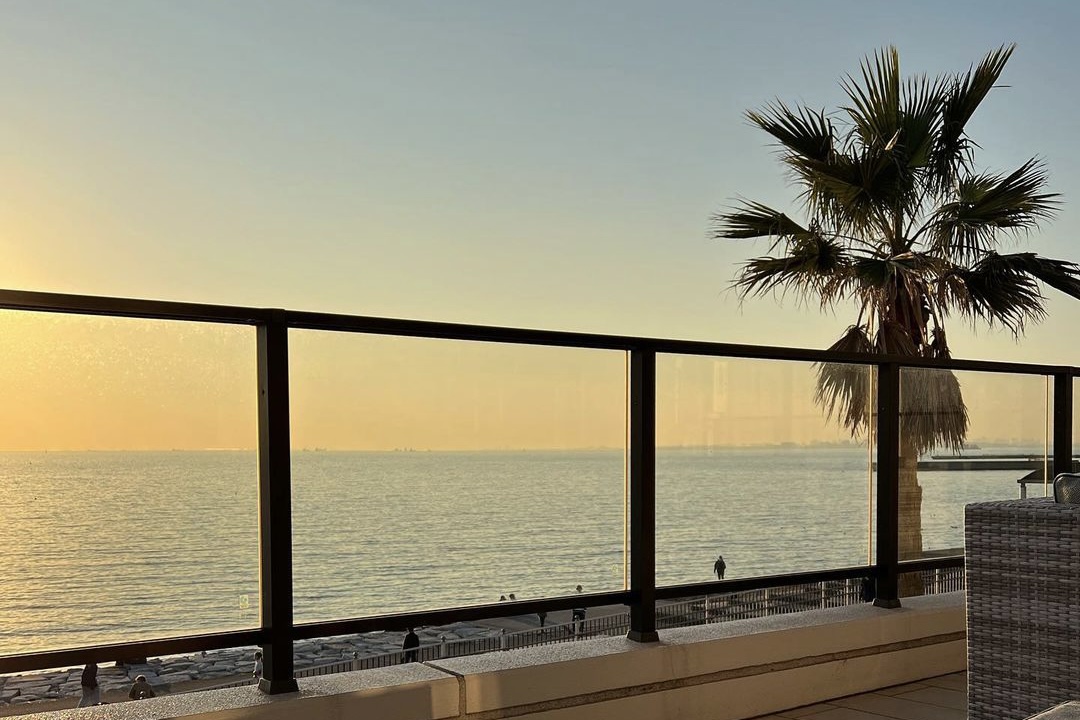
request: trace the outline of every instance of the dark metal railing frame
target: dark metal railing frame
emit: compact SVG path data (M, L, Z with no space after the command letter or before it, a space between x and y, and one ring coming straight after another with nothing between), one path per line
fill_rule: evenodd
M963 566L963 556L900 562L898 549L899 425L900 374L905 367L1053 376L1053 473L1072 471L1072 381L1080 372L1076 367L974 360L947 360L832 352L820 350L524 329L283 310L7 290L0 290L0 310L9 310L255 326L257 336L260 571L261 622L257 629L16 655L0 656L0 672L9 673L136 657L176 654L252 645L263 647L265 671L260 687L270 694L295 691L292 643L304 639L570 609L621 603L630 606L630 639L642 642L656 641L656 601L707 593L731 592L813 582L872 576L876 581L876 605L899 607L898 578L902 572ZM630 520L630 589L622 591L298 624L293 621L288 338L290 330L315 330L438 339L624 351L628 354L628 457ZM875 369L878 377L877 412L877 553L874 565L661 587L655 583L655 483L656 361L659 354L865 365Z
M899 607L899 476L900 432L899 412L901 389L901 366L891 362L878 365L877 372L876 432L877 452L876 562L875 573L876 588L874 604L879 607L892 608Z
M293 626L292 517L291 483L288 325L279 318L257 327L259 523L260 553L260 605L261 625L267 639L262 643L264 669L259 688L271 694L297 691L293 662Z

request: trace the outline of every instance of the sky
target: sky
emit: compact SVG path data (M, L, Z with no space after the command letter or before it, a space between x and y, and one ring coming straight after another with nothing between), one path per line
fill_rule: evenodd
M469 323L818 348L828 346L853 319L848 307L827 314L789 299L739 299L729 286L742 261L765 252L764 244L709 239L710 216L743 196L794 211L798 208L766 138L742 114L775 98L832 109L843 100L838 80L883 45L897 45L905 72L957 72L1003 43L1018 43L1001 82L969 126L982 168L1004 171L1040 156L1065 204L1054 221L1016 246L1075 262L1080 188L1073 70L1080 62L1075 36L1080 10L1069 2L658 2L165 2L8 0L0 27L0 79L7 101L0 117L0 288L277 307ZM139 447L245 446L232 429L200 434L191 428L250 426L251 337L238 330L167 327L150 333L100 321L81 321L83 343L46 364L40 357L61 342L53 319L1 320L9 362L0 375L9 417L0 447L116 447L146 429ZM541 358L493 350L476 364L517 383L461 412L514 398L519 406L550 399L549 432L474 430L510 448L530 436L540 445L607 446L614 430L569 432L564 419L610 399L622 382L622 358L574 354L570 369L548 373ZM394 341L297 340L295 367L311 380L298 388L298 445L357 446L333 425L360 427L355 408L365 405L383 419L401 396L375 401L345 358L358 357L402 373ZM1080 319L1080 303L1048 291L1049 318L1019 342L1007 333L952 324L951 343L957 357L1072 364L1070 337ZM114 350L100 363L98 384L112 389L113 424L78 422L69 400L86 380L93 347L107 335ZM413 391L438 375L431 364L393 381ZM468 399L443 388L423 392L451 409ZM371 428L381 447L418 443ZM130 375L158 377L154 390L134 391ZM468 446L464 441L431 436L428 445ZM580 388L576 400L556 398L572 382ZM206 389L209 376L237 393ZM432 351L432 363L465 351ZM202 392L201 416L187 417Z

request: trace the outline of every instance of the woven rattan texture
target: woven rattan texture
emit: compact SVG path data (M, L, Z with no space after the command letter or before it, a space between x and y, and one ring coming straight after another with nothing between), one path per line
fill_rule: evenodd
M1020 720L1061 702L1080 698L1080 506L1054 503L1050 498L1029 499L968 504L965 524L968 662L968 720Z

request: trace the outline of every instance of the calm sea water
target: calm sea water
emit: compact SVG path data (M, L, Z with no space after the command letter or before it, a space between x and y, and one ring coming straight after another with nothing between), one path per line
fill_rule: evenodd
M624 586L625 546L624 458L621 451L424 453L297 452L293 462L295 613L298 622L490 602L512 592L520 599L569 594L578 583L588 591L618 590ZM258 622L258 550L256 456L250 452L0 453L3 518L0 532L0 655L256 626ZM855 448L769 448L662 451L658 454L657 575L661 585L709 580L716 553L723 553L732 578L866 563L869 543L867 453ZM921 472L925 546L930 549L962 547L962 505L975 500L1016 497L1018 472Z

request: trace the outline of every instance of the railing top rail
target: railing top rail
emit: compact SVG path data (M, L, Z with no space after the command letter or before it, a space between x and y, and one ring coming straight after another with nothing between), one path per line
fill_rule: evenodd
M0 309L103 316L237 324L256 324L269 321L272 311L256 308L166 301L0 289Z
M423 338L629 351L641 350L659 353L709 356L730 358L872 365L892 362L901 366L1040 375L1063 374L1070 376L1080 375L1078 367L981 360L952 359L948 360L854 353L840 353L817 349L654 338L450 323L316 312L67 294L0 289L0 309L149 319L255 325L273 322L282 323L291 328Z

